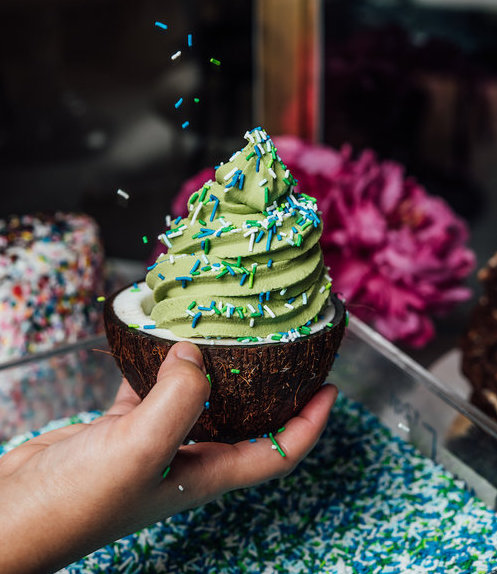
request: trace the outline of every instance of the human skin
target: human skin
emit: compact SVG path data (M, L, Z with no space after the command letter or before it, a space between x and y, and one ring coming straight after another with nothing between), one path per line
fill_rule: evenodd
M144 400L140 400L124 379L114 403L105 415L88 424L74 424L38 436L9 452L0 459L0 572L5 574L31 572L52 572L119 538L174 514L206 503L231 490L251 486L290 473L316 443L323 430L337 394L336 387L324 385L298 415L289 421L284 432L278 434L278 441L286 456L272 449L270 439L261 438L254 443L244 441L233 445L218 443L183 444L184 439L200 415L209 396L209 388L200 351L191 343L181 342L172 347L158 374L157 383ZM169 465L171 469L164 479L164 471Z

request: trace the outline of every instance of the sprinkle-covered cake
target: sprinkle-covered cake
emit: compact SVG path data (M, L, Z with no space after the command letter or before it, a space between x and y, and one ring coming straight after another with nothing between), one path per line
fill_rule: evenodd
M486 266L479 271L478 278L483 287L483 293L472 312L468 327L463 337L461 346L463 355L462 366L462 371L473 387L471 401L490 416L497 418L497 252L488 262Z
M315 199L294 189L297 183L279 156L270 136L260 127L245 134L247 145L216 168L215 180L207 182L188 199L189 216L175 220L159 237L168 249L148 270L146 281L124 290L106 302L106 327L111 349L120 367L137 393L143 397L150 390L161 362L174 341L187 338L200 344L213 390L208 409L194 428L191 437L197 440L236 440L275 430L303 407L327 376L343 334L346 318L343 304L332 292L332 281L324 262L319 240L322 232L320 213Z
M101 313L95 304L96 296L103 291L103 253L97 225L89 216L81 214L56 213L52 215L47 214L15 216L0 221L0 361L9 361L27 354L46 350L61 342L73 342L79 338L96 332L101 322Z

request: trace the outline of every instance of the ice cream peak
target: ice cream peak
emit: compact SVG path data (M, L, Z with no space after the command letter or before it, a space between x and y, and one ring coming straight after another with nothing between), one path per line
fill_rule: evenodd
M147 275L146 280L154 295L154 307L146 310L159 328L166 328L183 337L269 338L276 341L292 332L296 337L307 334L310 324L326 307L332 282L327 273L319 244L322 226L315 200L303 193L296 193L294 188L297 183L278 155L271 139L263 129L256 128L245 134L248 144L216 169L215 181L206 182L188 201L189 216L175 220L171 228L159 237L168 248L168 253L159 257Z

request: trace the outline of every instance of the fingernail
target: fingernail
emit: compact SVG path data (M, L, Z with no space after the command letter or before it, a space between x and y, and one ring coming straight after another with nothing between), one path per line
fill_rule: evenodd
M204 365L203 358L201 352L197 346L191 343L187 342L182 342L175 345L176 356L181 359L189 361L195 364L200 369L204 370Z

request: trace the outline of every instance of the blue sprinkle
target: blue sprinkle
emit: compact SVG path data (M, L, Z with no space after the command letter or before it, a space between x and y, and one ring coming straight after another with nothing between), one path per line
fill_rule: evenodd
M235 272L230 265L226 265L226 268L230 274L230 275L235 276Z
M273 234L273 230L271 228L268 232L268 235L266 245L266 251L268 251L270 250L271 242Z
M154 329L157 327L153 324L146 324L148 325L143 325L143 328L146 329Z
M260 157L258 157L256 163L256 172L259 172L260 162L261 161ZM255 148L256 150L258 149L256 148Z
M183 102L183 98L181 96L176 103L174 105L175 108L177 109L181 106Z
M259 243L264 235L264 231L262 229L257 236L255 240L255 243Z
M176 224L176 225L181 221L182 217L180 216L179 216L174 220L174 224Z
M168 28L168 26L162 22L156 21L155 24L155 26L165 30L169 29Z
M297 298L293 297L289 299L288 302L290 304L292 304L296 299Z
M259 303L258 306L259 312L260 312L263 317L264 315L264 311L261 303Z
M165 280L165 276L163 274L159 273L158 272L158 276L161 280Z
M184 123L183 121L182 127L183 129L187 128L190 124L190 122L189 121L185 121Z
M200 265L200 261L198 258L195 263L192 268L191 267L190 273L196 272Z
M188 34L187 38L187 42L189 47L192 47L192 34L190 34L192 33Z
M238 185L239 190L242 190L243 188L245 176L246 175L242 173L240 176L239 180Z
M201 312L197 312L193 318L192 321L192 328L195 328L197 324L198 321L202 315L202 313Z
M174 279L177 281L190 281L190 283L193 279L192 277L184 276L179 276Z
M250 439L249 440L250 443L255 443L256 441L256 439L254 438Z
M148 267L147 268L148 272L149 271L155 268L158 264L157 262L152 265Z
M272 266L273 260L271 259L269 259L267 265L268 268L271 268Z
M240 285L243 286L243 285L246 280L248 276L248 274L247 273L243 273L243 274L240 280Z
M211 307L199 306L198 307L199 311L211 311L212 309Z
M267 301L271 300L270 299L270 291L267 291L265 295L266 302Z

